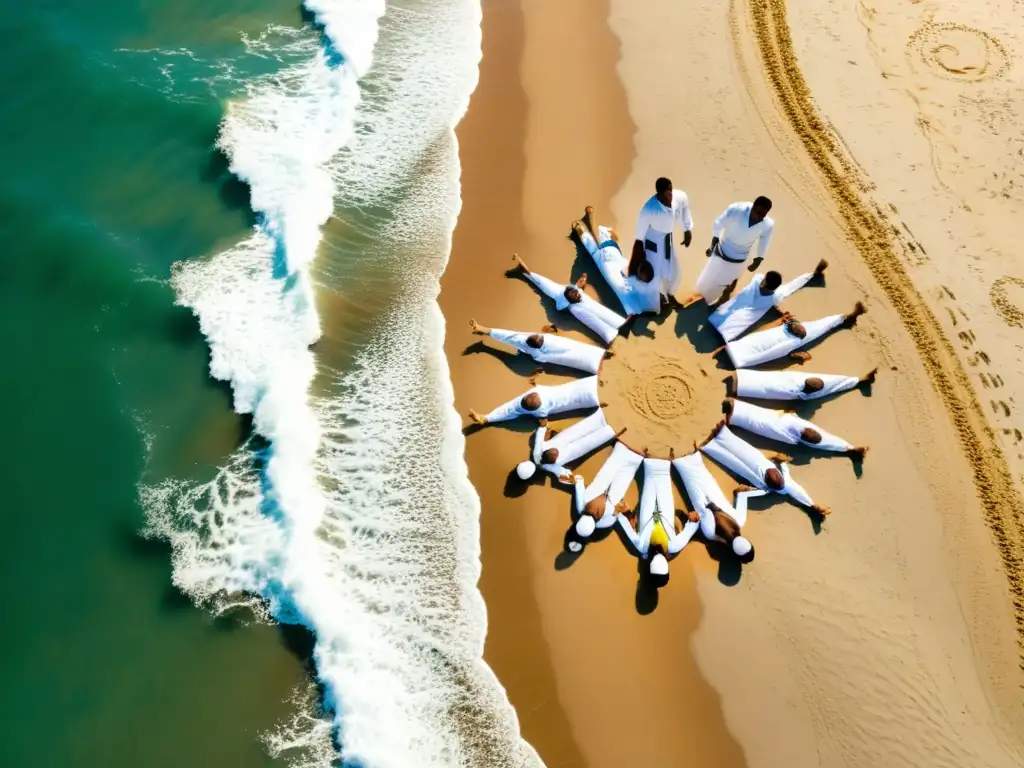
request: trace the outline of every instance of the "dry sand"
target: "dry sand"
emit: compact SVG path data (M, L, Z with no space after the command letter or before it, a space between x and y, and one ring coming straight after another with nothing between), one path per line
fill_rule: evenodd
M545 306L524 282L503 277L509 252L519 250L534 269L560 280L589 271L598 294L608 298L598 276L563 237L586 203L598 206L598 220L628 234L656 175L668 175L689 194L696 224L694 246L684 252L684 282L697 278L713 219L727 203L765 193L775 200L771 264L789 277L828 258L826 285L802 290L785 307L805 320L845 310L863 298L870 310L854 330L836 333L813 349L810 370L858 374L882 366L873 390L799 405L798 412L871 451L860 475L848 460L797 453L793 474L833 515L819 528L794 506L759 499L745 532L757 547L757 560L742 571L695 542L673 562L671 583L656 596L637 589L636 564L614 535L592 545L576 560L559 553L570 519L568 494L536 484L522 490L507 474L527 453L529 425L483 429L466 441L470 475L483 500L483 581L490 625L485 656L508 691L526 736L549 766L1017 766L1024 764L1019 635L1021 551L1013 364L1020 356L1023 290L1010 240L1023 198L1017 39L1024 32L1011 0L980 7L908 0L894 9L801 0L768 0L591 3L486 2L481 83L460 129L464 204L441 294L457 407L485 409L524 390L532 365L472 344L465 320L528 330L545 322ZM706 355L710 337L696 307L644 323L602 370L610 420L656 452L702 439L719 416L723 371ZM590 478L608 449L581 466Z

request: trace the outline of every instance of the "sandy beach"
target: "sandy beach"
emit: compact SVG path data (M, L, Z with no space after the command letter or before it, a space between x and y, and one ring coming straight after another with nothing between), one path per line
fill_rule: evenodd
M1013 223L1021 208L1020 101L1013 4L905 3L898 11L781 1L603 3L485 2L481 80L459 129L463 204L440 297L457 408L485 410L527 389L534 366L470 335L467 322L532 331L554 317L527 282L504 275L516 251L537 271L564 282L586 270L594 279L587 292L607 301L609 292L565 235L586 204L629 245L639 206L652 194L654 178L665 174L690 196L695 223L693 247L681 251L686 288L702 269L713 218L732 201L770 195L777 227L766 266L792 277L828 259L826 280L790 298L784 307L804 321L848 310L861 299L870 309L854 329L837 332L814 348L807 370L860 375L877 365L880 377L871 390L799 406L798 413L871 450L860 472L847 459L795 454L794 475L833 514L819 526L784 500L758 500L744 531L757 547L756 561L740 569L695 540L672 562L672 580L654 598L637 589L637 561L613 534L572 558L563 553L571 497L549 482L520 485L509 473L527 454L532 423L484 428L467 436L469 475L482 500L482 588L490 620L485 655L517 711L523 734L549 766L1016 766L1024 763L1021 655L1020 433L1013 406L1022 339ZM708 359L700 305L644 323L656 335L619 339L617 356L604 372L609 421L629 426L624 441L688 450L712 428L728 368ZM674 359L688 371L693 406L659 433L630 399L632 378ZM611 448L604 448L577 470L590 479ZM541 384L568 380L545 371ZM736 484L715 468L724 490ZM569 322L569 335L588 338Z

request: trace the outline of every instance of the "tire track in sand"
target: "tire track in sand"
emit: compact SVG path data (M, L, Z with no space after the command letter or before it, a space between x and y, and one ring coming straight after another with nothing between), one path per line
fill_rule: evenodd
M764 69L785 118L819 172L825 186L846 223L847 234L909 332L935 390L949 414L962 449L971 466L974 481L988 525L993 533L1008 579L1014 605L1019 648L1024 655L1024 524L1019 511L1020 500L1011 474L967 374L934 314L927 306L894 251L892 229L884 217L857 191L871 189L864 174L844 151L824 120L820 117L795 55L784 0L750 0L751 19Z

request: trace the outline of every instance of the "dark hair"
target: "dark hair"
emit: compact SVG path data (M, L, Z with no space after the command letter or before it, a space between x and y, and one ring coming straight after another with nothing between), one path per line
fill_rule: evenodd
M564 291L564 296L570 303L574 304L579 303L582 299L582 293L576 286L569 286Z
M542 462L546 464L552 464L556 462L558 457L558 450L555 448L549 448L542 452L541 457Z
M770 211L772 207L772 201L768 197L764 196L759 196L753 201L753 206L756 207L765 209L766 211Z
M784 487L784 479L782 474L779 469L772 467L765 472L764 482L769 488L775 491L781 491Z
M779 287L782 282L782 275L778 272L773 270L766 273L762 284L765 287L773 290Z
M649 261L645 260L638 266L636 277L644 283L649 283L654 279L655 275L653 266Z
M666 191L673 186L671 180L665 177L660 177L656 180L655 185L656 193L660 194Z
M823 380L817 377L810 377L805 380L803 388L805 392L816 392L821 390L824 386Z
M536 410L541 407L542 402L540 396L535 392L528 392L520 401L523 408L527 410Z
M528 336L526 340L527 345L535 349L540 349L543 345L543 336L540 334L533 334Z

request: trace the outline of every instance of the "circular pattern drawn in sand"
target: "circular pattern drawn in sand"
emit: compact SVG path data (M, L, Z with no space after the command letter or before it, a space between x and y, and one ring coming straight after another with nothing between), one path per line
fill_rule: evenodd
M995 280L990 289L990 300L993 306L1007 325L1018 328L1024 327L1024 312L1021 308L1024 304L1024 279L1007 276Z
M680 455L693 450L693 442L702 443L713 426L722 419L723 379L729 372L718 368L708 354L697 353L690 338L681 338L666 324L656 328L657 336L635 336L616 344L614 356L603 363L600 378L600 397L608 404L605 410L609 423L627 430L621 440L638 452L648 448L652 456L666 457L671 447Z
M1000 76L1009 66L1010 58L1003 44L993 36L981 30L956 23L939 23L929 22L912 34L907 44L907 49L912 65L923 65L931 74L950 80L964 82L979 82Z

